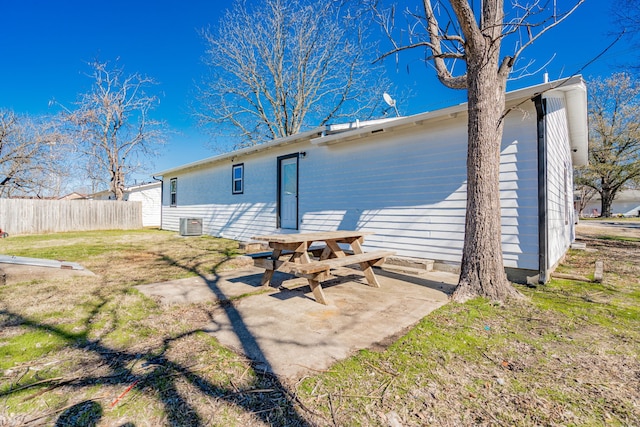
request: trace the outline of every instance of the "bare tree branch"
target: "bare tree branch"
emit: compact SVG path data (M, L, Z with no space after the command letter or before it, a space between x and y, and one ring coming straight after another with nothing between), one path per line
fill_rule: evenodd
M95 61L90 64L93 72L89 75L93 80L93 85L90 91L80 95L74 110L61 105L68 131L86 162L88 176L102 183L112 192L117 200L122 200L124 192L126 174L144 168L155 154L155 146L164 142L165 132L164 123L149 118L149 113L158 103L158 98L147 93L146 89L155 84L153 79L136 73L126 76L122 68L110 67L108 63Z
M398 41L394 20L396 14L384 9L377 0L371 0L374 15L383 28L383 32L392 43L385 57L406 50L417 48L427 49L426 57L432 61L441 83L450 88L466 89L468 100L467 192L464 246L462 252L460 279L452 298L462 302L480 295L497 301L520 296L506 278L502 256L501 236L500 181L499 177L501 140L503 135L506 82L519 55L543 34L566 19L584 0L574 0L574 6L564 13L558 13L555 6L549 11L549 4L534 0L524 5L514 0L508 13L515 13L515 18L508 19L505 13L503 0L483 0L479 2L480 9L475 11L467 0L420 0L423 16L410 12L403 14L409 22L409 42ZM516 41L513 55L502 56L503 42L512 40L517 33L521 39ZM455 66L461 61L465 68L460 72ZM540 266L541 271L546 275L547 266ZM449 5L454 13L450 14L445 4Z
M578 0L574 3L573 7L562 13L558 14L555 8L552 16L541 22L534 25L529 23L525 25L528 30L529 38L520 48L516 50L513 56L514 59L518 58L523 51L537 40L544 34L561 23L571 15L585 0ZM527 8L524 6L519 6L526 11L525 15L514 27L520 28L524 27L527 18L529 17L531 8ZM540 31L534 35L531 31L531 27L540 27Z
M70 169L66 163L70 150L59 132L55 120L47 117L32 118L25 116L20 116L8 110L2 110L0 114L0 197L20 196L39 197L56 197L65 189Z
M379 78L383 71L380 66L372 67L370 58L373 47L364 34L361 22L335 2L312 3L302 0L267 0L253 6L238 0L225 14L216 28L203 31L202 35L207 45L206 60L211 72L198 89L200 106L196 113L202 125L209 126L215 135L240 139L238 146L254 144L297 133L304 129L342 118L362 118L361 113L372 115L385 88Z

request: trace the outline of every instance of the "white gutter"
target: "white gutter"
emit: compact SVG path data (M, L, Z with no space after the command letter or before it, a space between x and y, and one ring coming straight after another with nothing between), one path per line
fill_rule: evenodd
M383 119L343 124L320 126L312 130L254 146L222 154L154 173L153 176L164 176L175 172L198 167L287 145L305 140L309 140L313 145L330 145L351 140L355 140L373 134L396 130L423 124L428 121L438 120L456 117L459 113L466 114L467 110L467 103L463 103L431 112L421 113L413 116ZM523 100L532 99L548 91L557 90L566 92L567 106L569 113L569 131L574 158L574 165L582 164L586 159L588 143L588 136L586 130L586 88L581 76L575 76L568 79L554 81L513 91L506 94L506 101L507 105Z
M549 91L556 90L566 92L567 104L569 119L569 128L571 143L574 154L581 154L586 153L588 142L586 130L586 91L584 82L581 76L575 76L568 79L549 82L506 93L505 102L507 106L521 100L528 100ZM387 132L417 125L421 125L428 121L439 120L456 117L459 113L467 114L467 103L462 103L457 105L434 111L396 119L331 135L322 136L318 138L310 139L312 144L321 146L334 144L362 138L371 134Z
M574 166L584 166L588 164L588 106L586 85L583 82L580 87L574 86L575 90L569 90L566 94L568 117L569 136L571 141L572 161Z
M154 176L165 176L173 172L181 171L219 162L233 158L267 150L273 148L289 145L321 134L325 130L325 126L321 126L312 130L293 135L286 137L273 140L266 143L256 145L210 157L194 162L153 173Z

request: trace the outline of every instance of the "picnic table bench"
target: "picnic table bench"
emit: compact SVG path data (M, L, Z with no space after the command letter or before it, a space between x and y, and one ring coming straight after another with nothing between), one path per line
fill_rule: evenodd
M332 269L358 264L363 272L369 286L381 287L373 271L372 267L383 263L386 257L394 255L394 251L379 250L364 253L361 245L367 232L339 230L339 231L256 236L252 239L266 241L274 251L254 256L254 265L266 269L261 281L263 285L269 285L275 271L280 271L307 279L317 302L324 304L328 303L321 286L320 282L335 278L331 273ZM340 244L351 246L351 251L342 248ZM325 246L317 246L317 242L324 242ZM309 253L313 255L315 259L310 258Z

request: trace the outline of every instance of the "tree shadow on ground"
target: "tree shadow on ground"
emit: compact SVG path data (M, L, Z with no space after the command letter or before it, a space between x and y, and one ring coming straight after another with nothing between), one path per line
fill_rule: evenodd
M47 387L44 392L60 387L78 389L105 384L121 386L128 391L135 390L144 395L158 399L162 402L168 425L203 426L209 423L180 391L177 385L178 380L182 379L206 396L227 402L255 416L268 425L297 426L310 426L311 424L298 410L304 406L286 386L268 369L254 369L256 379L252 389L244 391L216 385L187 366L170 360L166 355L171 343L182 338L205 331L198 328L179 335L164 338L160 351L140 352L121 350L104 345L101 338L93 339L89 337L90 326L108 302L106 298L101 298L85 319L83 332L70 333L54 325L49 325L0 308L0 314L3 318L2 325L20 326L34 330L44 331L63 339L67 347L85 351L97 356L109 369L109 373L102 375L88 374L73 378L52 378L50 382L39 380L0 392L0 397L6 397L30 387ZM103 413L99 403L90 400L74 404L70 407L59 408L42 415L25 420L25 424L42 422L58 415L56 425L78 425L89 425ZM215 279L206 278L212 290L222 302L221 306L244 345L260 348L246 326L241 315L216 284L219 278L216 271L232 258L228 255L211 269ZM194 265L181 267L205 278L199 262ZM137 373L132 369L139 362L151 368L142 373ZM85 424L77 424L78 420L86 420ZM180 261L172 260L175 265L180 265ZM254 390L266 390L261 393Z
M63 411L56 421L55 427L69 427L73 426L78 427L92 427L97 426L102 417L103 411L102 407L98 402L91 400L85 400Z

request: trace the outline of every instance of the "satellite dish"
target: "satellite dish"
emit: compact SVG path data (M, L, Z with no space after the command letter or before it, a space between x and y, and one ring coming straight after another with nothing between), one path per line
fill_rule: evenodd
M384 101L390 106L395 108L396 102L387 92L383 93L383 97Z
M396 100L393 99L388 93L384 92L383 94L383 98L386 103L391 107L393 107L396 113L396 116L399 117L399 113L396 104Z

